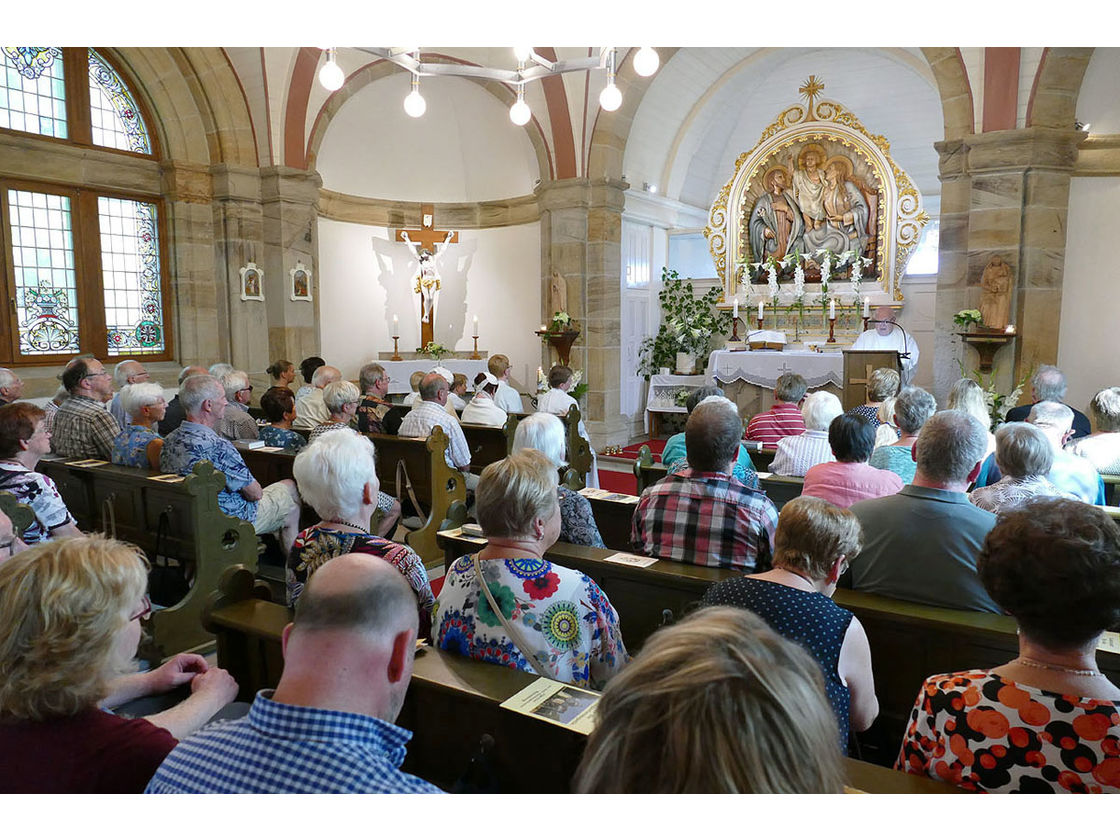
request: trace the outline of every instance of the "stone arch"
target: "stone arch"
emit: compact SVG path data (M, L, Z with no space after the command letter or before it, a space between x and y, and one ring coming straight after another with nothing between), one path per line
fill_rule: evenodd
M307 144L306 165L309 170L315 168L319 151L332 119L347 101L365 86L399 72L405 72L387 60L379 59L363 66L348 76L343 86L328 98L316 116ZM538 166L538 177L543 181L552 178L554 169L551 151L538 119L534 116L524 128L534 149ZM477 84L509 108L516 101L516 94L505 85L492 81L469 78L466 79ZM425 53L424 60L466 64L470 63L449 56Z
M945 134L943 140L959 139L975 132L975 109L973 96L960 48L947 48L921 48L921 52L929 64L934 76L942 104Z
M1040 62L1033 84L1026 115L1026 126L1055 128L1069 130L1074 128L1076 106L1083 78L1093 53L1093 47L1075 48L1046 48Z

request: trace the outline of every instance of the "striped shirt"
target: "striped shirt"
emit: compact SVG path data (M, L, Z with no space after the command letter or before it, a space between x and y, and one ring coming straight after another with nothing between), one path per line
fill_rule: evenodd
M818 464L835 461L828 438L828 431L808 430L797 435L784 438L778 441L776 454L771 464L771 470L775 475L804 476L809 469Z
M761 442L763 446L772 447L783 437L800 434L806 430L799 406L793 403L775 403L771 409L756 415L749 421L746 433L746 440Z
M441 793L436 786L400 770L412 732L367 715L277 703L271 699L272 689L259 692L246 718L212 724L180 743L166 758L144 792L150 793Z
M644 491L633 514L631 540L633 548L643 554L666 560L750 571L759 565L768 569L778 517L777 510L764 492L749 488L728 474L696 471L689 468L678 474L671 474Z

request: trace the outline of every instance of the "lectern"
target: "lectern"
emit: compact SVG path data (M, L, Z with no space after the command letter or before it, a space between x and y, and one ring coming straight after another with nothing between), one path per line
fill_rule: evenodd
M901 375L901 358L896 350L853 350L847 349L842 352L844 357L843 376L844 383L843 396L843 408L848 410L868 402L868 384L871 373L877 368L887 368L893 370Z

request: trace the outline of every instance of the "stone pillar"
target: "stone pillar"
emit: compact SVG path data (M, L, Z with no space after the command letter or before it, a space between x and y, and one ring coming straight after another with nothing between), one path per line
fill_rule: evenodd
M548 289L552 272L559 272L568 282L568 312L580 322L583 332L572 351L571 366L583 368L589 388L585 401L585 420L595 448L628 441L628 419L621 414L620 278L621 252L621 220L626 182L613 179L568 179L540 184L535 193L541 210L542 284L542 322L550 318ZM542 348L542 367L546 368L554 362L547 347Z
M936 322L938 326L935 351L934 394L942 401L961 372L957 361L963 357L966 373L978 367L975 350L961 347L951 316L963 308L978 308L980 278L987 263L997 255L1011 266L1016 280L1012 315L1019 334L1013 349L1003 349L996 358L996 386L1005 393L1037 364L1056 362L1070 180L1077 157L1077 146L1085 133L1034 127L1023 129L990 132L935 144L939 153L942 194Z

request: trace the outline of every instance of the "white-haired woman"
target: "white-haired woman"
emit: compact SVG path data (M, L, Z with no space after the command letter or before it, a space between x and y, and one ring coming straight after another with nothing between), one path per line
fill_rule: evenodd
M164 441L156 429L156 424L164 418L167 407L161 384L150 382L126 385L120 392L121 404L126 416L131 418L131 424L125 427L115 438L112 450L111 459L114 464L157 470Z
M349 429L351 422L355 416L361 399L360 391L356 385L346 380L341 380L327 384L323 389L323 401L330 414L329 419L313 428L309 435L309 441L314 441L319 436L328 432L343 429Z
M798 435L784 437L778 441L776 454L771 465L771 470L775 475L802 476L813 466L835 460L828 438L828 430L832 420L843 412L839 398L828 391L818 391L808 395L803 402L801 412L807 430Z
M321 519L317 524L300 532L296 538L289 556L287 571L287 596L289 605L294 606L308 578L329 559L345 553L365 553L380 557L396 567L406 578L416 594L421 618L421 637L430 631L431 611L435 601L423 561L412 549L371 533L369 527L374 511L379 509L379 497L393 498L380 493L373 444L369 439L345 428L321 435L295 456L293 474L303 500L312 506Z
M539 674L561 682L599 689L628 662L615 610L597 584L584 574L549 562L543 555L555 543L560 531L560 514L556 491L558 477L554 463L542 453L528 448L489 465L482 471L476 492L477 520L488 543L476 555L459 558L447 572L433 626L439 648L489 663Z
M1073 454L1079 455L1089 460L1099 473L1110 474L1120 473L1120 387L1109 387L1098 392L1093 398L1090 404L1090 411L1096 430L1092 435L1073 440L1066 449Z
M949 394L947 408L963 411L977 418L988 430L988 446L984 454L985 459L996 451L995 435L990 431L992 421L988 410L984 391L975 380L968 378L960 378L952 387Z
M537 412L520 422L515 432L513 450L531 449L543 453L558 471L566 465L566 438L563 423L557 416L546 412ZM604 544L588 500L580 494L560 485L557 490L561 516L561 530L558 540L562 542L604 548Z
M989 486L978 488L969 494L969 500L976 506L996 514L1019 505L1037 496L1077 499L1074 494L1059 489L1046 477L1053 465L1053 449L1046 435L1038 428L1026 422L1012 422L1001 425L996 434L995 462L1003 478Z

